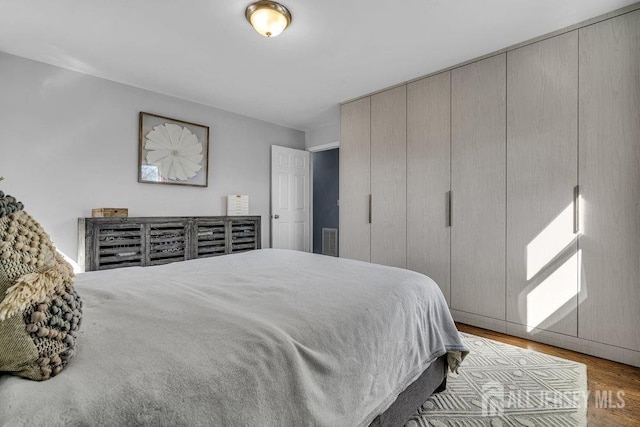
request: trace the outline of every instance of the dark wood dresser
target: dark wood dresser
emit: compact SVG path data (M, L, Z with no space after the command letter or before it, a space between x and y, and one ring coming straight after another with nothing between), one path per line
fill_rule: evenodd
M90 271L133 266L151 266L192 259L254 250L261 248L260 216L213 216L209 217L122 217L100 218L78 218L78 262L83 271Z

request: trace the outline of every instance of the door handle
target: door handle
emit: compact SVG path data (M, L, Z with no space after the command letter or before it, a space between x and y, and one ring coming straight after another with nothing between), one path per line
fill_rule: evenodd
M576 185L573 190L573 233L576 234L580 232L580 214L579 210L580 196L580 190L579 185Z
M447 225L448 227L452 227L452 191L448 191L447 194Z
M278 216L277 214L273 216L274 219L278 219L279 218L279 214Z

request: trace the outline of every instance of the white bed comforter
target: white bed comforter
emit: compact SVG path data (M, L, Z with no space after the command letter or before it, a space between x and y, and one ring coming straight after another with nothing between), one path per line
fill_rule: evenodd
M0 425L82 425L343 426L369 425L431 362L448 351L465 351L442 295L434 281L423 275L405 270L299 252L270 249L146 268L131 268L81 274L76 277L76 289L85 302L77 355L60 375L42 383L0 375Z

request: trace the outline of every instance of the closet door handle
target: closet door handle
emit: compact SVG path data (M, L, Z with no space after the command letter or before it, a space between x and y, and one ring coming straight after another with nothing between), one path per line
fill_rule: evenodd
M451 227L452 225L452 191L448 191L447 194L447 227Z
M368 203L368 223L371 224L372 222L372 196L373 195L369 194Z
M576 185L573 189L573 233L575 234L579 233L580 218L579 215L580 214L579 210L579 206L580 192L579 185Z

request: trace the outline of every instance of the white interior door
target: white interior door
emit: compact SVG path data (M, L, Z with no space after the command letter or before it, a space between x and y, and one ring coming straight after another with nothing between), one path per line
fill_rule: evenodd
M310 252L310 152L273 145L272 150L271 183L271 225L272 247L282 249L291 249Z

